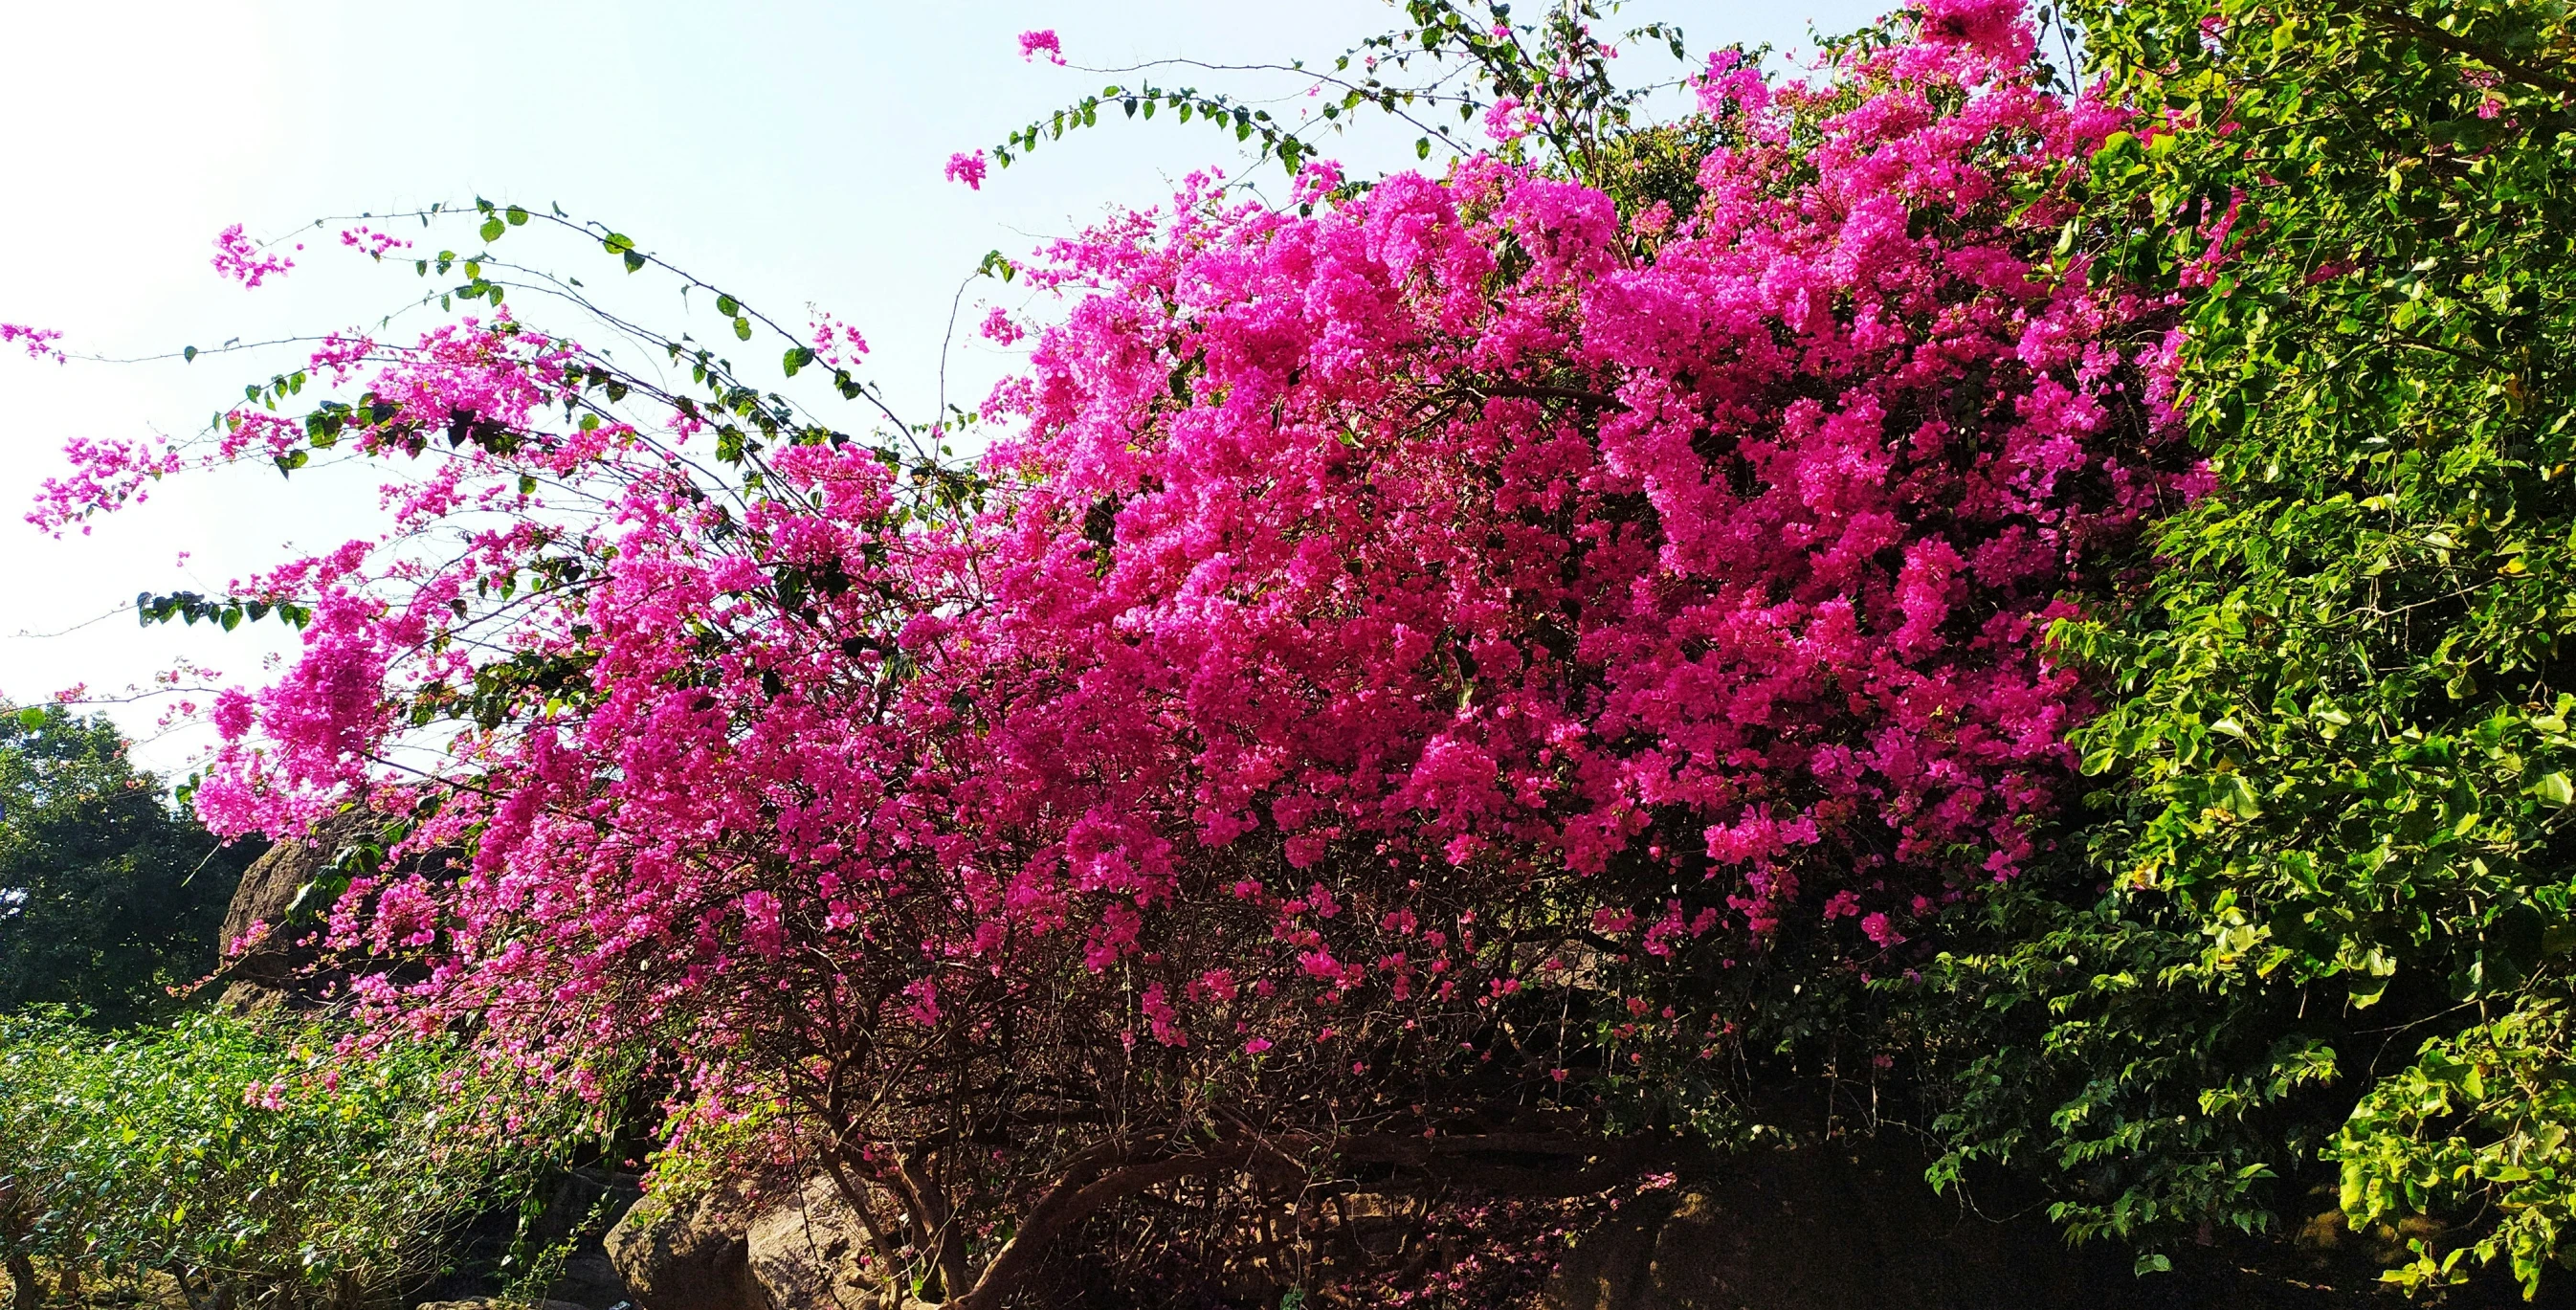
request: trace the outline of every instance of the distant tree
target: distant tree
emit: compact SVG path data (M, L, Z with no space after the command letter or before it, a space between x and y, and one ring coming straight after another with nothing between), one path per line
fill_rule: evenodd
M123 738L107 720L49 707L0 713L0 1011L51 1002L85 1008L102 1026L126 1025L168 1004L167 988L205 974L215 964L218 927L244 865L261 848L255 843L225 846L171 803L158 778L133 767Z

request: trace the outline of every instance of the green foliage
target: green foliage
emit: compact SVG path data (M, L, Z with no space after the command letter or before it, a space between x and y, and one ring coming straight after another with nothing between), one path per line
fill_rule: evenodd
M2327 1131L2311 1107L2337 1066L2325 1031L2300 1020L2297 997L2230 970L2210 968L2197 924L2176 906L2136 896L2103 900L2028 884L1999 889L1972 932L1984 945L1940 955L1917 988L1896 987L1931 1021L1919 1036L1950 1076L1932 1128L1953 1146L1931 1171L1936 1187L1962 1186L1981 1162L2036 1169L2056 1184L2050 1213L2074 1239L2113 1237L2152 1249L2173 1234L2206 1224L2254 1234L2272 1229L2271 1193L2282 1159L2313 1157Z
M52 1013L0 1016L0 1250L75 1271L91 1283L168 1272L192 1290L287 1305L372 1305L435 1268L445 1236L468 1215L529 1196L539 1173L561 1159L554 1145L594 1128L578 1104L534 1095L508 1075L483 1071L453 1042L389 1045L368 1058L337 1057L327 1027L267 1027L214 1014L103 1038Z
M168 989L200 978L215 966L218 928L234 888L256 845L221 846L191 818L172 810L157 779L134 770L118 732L104 718L82 718L51 706L0 712L0 1011L42 1002L82 1007L104 1026L121 1025L170 1006Z
M2554 1180L2572 1117L2558 1052L2576 942L2569 828L2576 752L2567 639L2576 619L2576 128L2566 12L2540 0L2430 0L2352 5L2303 0L2077 2L2089 58L2146 117L2094 159L2095 221L2107 266L2178 288L2188 304L2182 404L2220 490L2166 522L2140 605L2059 632L2070 653L2112 678L2110 710L2076 739L2103 791L2085 840L2111 891L1997 908L1998 945L1943 964L1999 1045L1972 1053L1947 1127L1960 1155L2041 1158L2078 1199L2064 1208L2078 1233L2270 1224L2277 1185L2331 1149L2354 1217L2427 1212L2487 1233L2465 1249L2533 1283L2576 1213ZM2404 1282L2462 1276L2459 1254L2426 1250Z
M2576 1160L2569 1154L2570 1124L2576 1124L2576 1088L2570 1085L2571 1035L2566 1007L2553 1001L2533 1001L2458 1034L2424 1042L2415 1063L2376 1083L2355 1108L2331 1149L2343 1168L2341 1205L2357 1222L2455 1208L2482 1197L2495 1202L2495 1223L2472 1243L2440 1253L2419 1238L2409 1244L2414 1258L2389 1276L2410 1289L2466 1281L2465 1256L2487 1263L2504 1257L2525 1287L2536 1287L2545 1264L2558 1259L2564 1230L2576 1208Z

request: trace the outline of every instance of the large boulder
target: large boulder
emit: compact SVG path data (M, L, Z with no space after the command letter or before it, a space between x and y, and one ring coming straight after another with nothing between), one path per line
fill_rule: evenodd
M605 1249L604 1236L595 1226L599 1218L622 1217L641 1197L641 1175L607 1168L569 1169L557 1183L553 1197L535 1221L528 1236L548 1248L569 1241L572 1245L547 1293L551 1298L603 1310L633 1299Z
M328 999L349 975L334 967L320 948L305 945L330 910L335 888L343 885L331 869L344 850L378 843L383 815L352 810L321 822L307 839L277 842L246 868L229 903L217 944L222 960L217 977L225 984L217 1004L234 1013L253 1014L305 1008ZM455 851L440 851L407 857L383 872L390 876L424 872L433 878L454 877ZM248 945L236 956L236 945Z
M716 1194L675 1205L660 1196L648 1195L636 1202L607 1234L604 1243L608 1258L639 1310L770 1310L770 1303L752 1277L748 1263L747 1227L729 1198Z
M868 1277L864 1263L870 1237L829 1176L817 1174L791 1195L764 1210L752 1222L747 1233L748 1261L752 1278L777 1310L885 1310L885 1298Z
M353 825L344 820L327 824L308 841L278 841L246 868L228 908L217 941L225 986L217 1004L235 1013L254 1014L290 1008L305 1000L313 982L307 971L315 954L294 944L310 928L297 926L315 907L301 903L306 890L336 854ZM249 947L236 957L232 951L249 938Z
M543 1300L532 1303L506 1300L490 1297L473 1297L464 1299L422 1302L414 1310L587 1310L580 1304L553 1300Z

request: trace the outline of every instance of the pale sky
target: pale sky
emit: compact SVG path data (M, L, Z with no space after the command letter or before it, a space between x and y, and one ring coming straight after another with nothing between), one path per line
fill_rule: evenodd
M1383 0L870 3L523 0L473 6L378 0L253 0L93 4L0 0L12 60L0 168L18 199L0 211L0 319L61 330L68 350L122 357L368 325L419 294L411 272L345 255L325 229L286 278L247 292L209 268L213 234L236 222L258 237L285 236L314 218L485 197L609 220L647 249L799 322L808 303L861 328L873 346L867 369L903 409L928 414L952 295L988 249L1017 255L1123 207L1158 204L1191 169L1246 166L1230 140L1203 126L1122 122L1051 145L972 191L942 180L942 163L1113 79L1020 60L1016 33L1053 27L1070 63L1106 68L1180 56L1215 63L1323 61L1401 19ZM150 501L54 542L19 519L68 438L194 433L251 381L301 362L296 351L202 357L192 364L41 363L0 351L0 698L26 704L78 683L107 698L182 659L255 685L263 656L293 647L288 629L137 628L130 604L138 590L219 592L229 579L370 530L373 479L283 479L261 468L161 482ZM1795 50L1872 18L1889 0L1633 0L1612 23L1680 22L1695 53L1738 41ZM203 730L156 736L157 705L111 707L152 768L183 770ZM971 405L1013 360L978 342L950 359L950 398ZM1410 156L1412 132L1323 143L1360 172ZM1152 74L1165 83L1283 93L1285 85L1175 68ZM603 256L555 245L545 255L591 282L617 279ZM1661 49L1635 51L1622 71L1657 80L1683 71ZM968 292L1017 309L1025 300L989 281ZM676 297L645 304L663 322L678 319ZM433 238L470 248L461 226Z

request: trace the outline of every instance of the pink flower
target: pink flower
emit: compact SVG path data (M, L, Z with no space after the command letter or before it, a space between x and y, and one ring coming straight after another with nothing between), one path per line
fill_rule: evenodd
M282 255L271 254L245 236L243 225L236 223L219 232L215 242L217 252L210 263L220 275L239 281L246 288L256 288L271 274L281 275L294 267L292 259Z
M1746 62L1739 51L1728 49L1711 53L1705 73L1698 79L1697 97L1701 111L1714 116L1730 106L1740 106L1747 113L1758 114L1769 107L1771 97L1769 86L1758 65Z
M1022 339L1027 334L1020 326L1011 320L1004 310L997 306L990 309L979 328L980 335L1000 345L1009 346Z
M364 224L340 232L342 245L357 249L374 259L381 260L389 251L411 247L412 241L375 231Z
M744 941L757 953L768 958L777 958L784 949L781 901L769 891L756 889L742 895L741 906L744 917Z
M947 180L964 182L972 189L980 190L980 185L987 173L988 163L983 152L980 148L970 153L962 152L953 153L946 165L945 173Z
M1052 30L1033 30L1021 33L1018 40L1024 60L1033 60L1038 53L1044 52L1053 63L1061 65L1065 64L1057 34Z
M868 353L869 346L862 334L854 326L836 321L829 313L818 313L812 323L812 342L818 359L825 365L835 368L850 368L856 365L859 357Z
M1245 1042L1242 1049L1247 1054L1256 1056L1272 1049L1272 1043L1266 1039L1258 1037L1254 1037Z
M50 356L58 363L64 362L66 357L56 344L62 335L59 331L0 321L0 344L20 343L30 358L41 360Z
M2026 60L2034 48L2035 37L2029 25L2022 20L2024 0L1925 0L1922 32L1928 41L1961 44L2005 60Z
M902 990L911 999L905 1010L915 1022L926 1028L937 1026L943 1015L937 984L933 979L924 978L910 982Z
M1319 159L1306 164L1301 168L1292 188L1292 199L1295 203L1312 205L1325 201L1344 184L1343 166L1337 160Z
M228 688L218 693L211 708L210 717L221 736L227 741L237 741L247 736L253 724L254 702L248 694L236 688Z

